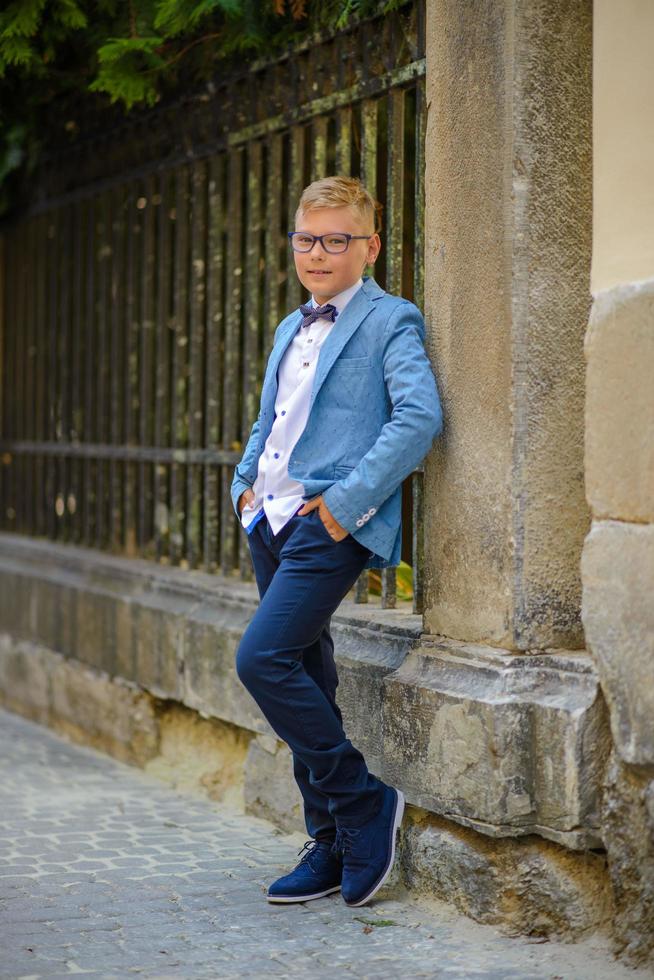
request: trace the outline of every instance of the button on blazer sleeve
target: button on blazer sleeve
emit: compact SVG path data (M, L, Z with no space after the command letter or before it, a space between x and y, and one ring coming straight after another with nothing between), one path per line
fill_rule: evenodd
M336 520L349 531L356 530L358 519L372 507L378 508L422 461L443 426L442 408L432 367L424 347L425 329L422 314L412 302L404 301L398 305L389 318L382 337L382 355L384 380L392 408L390 420L384 424L376 441L347 477L336 482L323 493L324 502Z

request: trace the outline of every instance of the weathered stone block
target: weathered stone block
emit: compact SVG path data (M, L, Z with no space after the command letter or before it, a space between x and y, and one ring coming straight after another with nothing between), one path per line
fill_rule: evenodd
M306 832L302 797L293 776L291 752L285 744L268 736L256 736L250 743L248 754L245 763L245 781L244 796L246 812L269 820L286 832L300 831Z
M94 746L125 762L142 765L158 752L158 728L153 701L148 695L120 679L112 679L106 674L29 641L17 641L3 633L0 645L0 702L4 707L52 727L78 742Z
M0 636L0 704L8 710L21 714L42 724L50 724L50 687L49 668L51 661L47 659L57 655L47 653L43 649L16 639L4 631Z
M602 829L608 855L609 873L613 891L615 911L612 934L616 952L635 964L654 959L654 782L651 772L647 775L631 770L614 755L608 768L602 815Z
M234 603L222 601L217 605L208 598L196 605L185 624L184 641L184 703L207 716L216 716L254 732L274 734L255 701L238 678L234 667L237 646L253 610Z
M582 617L589 647L596 660L603 691L609 707L613 738L620 757L627 763L654 764L654 525L639 525L615 521L595 522L586 539L582 556L583 592Z
M244 809L244 782L245 762L251 737L250 733L220 720L201 718L198 713L179 704L168 701L157 707L158 739L158 754L147 762L144 768L151 774L165 781L178 791L200 793L229 806L242 813Z
M495 924L507 932L543 936L568 935L579 936L606 924L611 914L611 902L603 856L594 854L573 854L555 844L533 838L517 841L497 841L410 808L401 833L400 852L404 878L410 888L444 900L478 921Z
M384 778L403 787L410 802L495 836L537 833L572 847L584 847L599 843L598 791L610 743L606 713L590 658L581 654L517 657L497 650L447 641L431 644L424 640L422 645L411 652L398 670L386 678L383 705Z
M165 603L152 602L150 597L132 608L135 621L135 634L133 640L133 651L135 663L135 679L138 684L160 697L181 699L183 686L180 676L181 646L185 625L185 614L188 608L188 601L176 601L171 595Z
M654 280L648 282L621 286L603 292L596 297L585 338L586 380L585 484L587 497L595 518L654 523Z
M346 733L355 746L364 754L369 770L380 777L384 766L382 702L385 696L384 679L401 665L414 642L410 632L394 633L390 630L381 632L363 628L352 622L341 623L333 620L333 632L339 676L337 700L342 713Z

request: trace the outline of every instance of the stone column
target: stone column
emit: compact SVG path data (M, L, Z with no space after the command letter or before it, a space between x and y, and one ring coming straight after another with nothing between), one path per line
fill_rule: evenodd
M580 554L589 523L583 476L584 363L583 338L588 317L591 234L591 0L427 0L426 308L429 350L437 367L445 414L444 433L426 462L425 629L433 634L515 650L582 647Z
M427 0L426 341L444 401L445 429L426 462L426 606L422 639L383 684L384 777L405 789L409 802L494 838L539 835L577 852L597 848L601 783L609 750L607 717L592 660L582 648L580 556L590 521L584 493L584 337L590 304L592 0Z

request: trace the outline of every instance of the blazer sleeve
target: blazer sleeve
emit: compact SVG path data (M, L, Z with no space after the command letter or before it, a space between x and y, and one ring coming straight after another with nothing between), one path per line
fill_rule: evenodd
M443 413L433 370L424 346L425 333L424 320L418 308L410 301L402 301L392 313L382 335L382 354L384 380L392 408L390 420L384 424L376 441L348 476L334 483L322 495L325 503L336 520L349 531L356 531L356 521L372 507L375 511L422 461L443 426Z
M237 516L240 520L240 515L238 509L238 501L242 493L247 489L252 487L253 483L243 477L246 474L254 462L259 440L260 418L260 413L253 425L245 448L241 459L235 468L232 482L230 490L234 510Z

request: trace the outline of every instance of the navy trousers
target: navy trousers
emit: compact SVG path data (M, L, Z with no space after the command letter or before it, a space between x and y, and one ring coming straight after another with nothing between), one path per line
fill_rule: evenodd
M338 683L333 641L329 631L330 618L361 573L371 552L350 535L335 543L315 509L305 515L294 515L275 536L264 514L247 537L261 601L239 644L236 656L236 672L276 733L292 750L294 776L303 797L306 828L312 838L332 842L336 836L336 825L357 827L379 811L383 796L383 783L368 770L363 756L346 737L335 696Z

